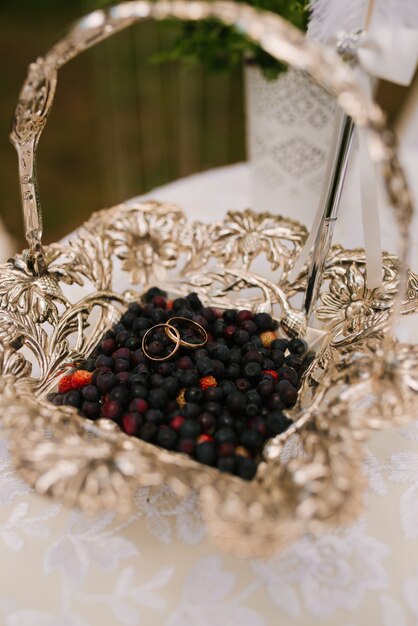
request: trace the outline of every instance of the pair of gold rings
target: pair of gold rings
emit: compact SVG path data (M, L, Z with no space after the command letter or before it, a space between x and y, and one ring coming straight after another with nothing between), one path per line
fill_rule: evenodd
M183 317L172 317L165 323L159 323L148 329L144 335L142 341L142 350L146 357L153 361L160 362L165 361L173 357L176 352L182 347L189 348L193 350L201 348L208 342L208 335L206 331L201 325L194 321ZM148 352L149 344L149 339L155 331L160 328L164 328L166 336L175 344L173 350L167 355L160 357L153 356ZM201 340L199 343L193 343L182 338L179 329L174 324L178 326L185 326L196 331Z

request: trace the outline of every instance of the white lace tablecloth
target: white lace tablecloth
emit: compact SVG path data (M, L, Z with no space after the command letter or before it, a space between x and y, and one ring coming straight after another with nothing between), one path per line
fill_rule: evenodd
M196 510L194 494L181 502L165 486L151 492L144 488L137 495L137 508L130 518L121 521L111 513L92 519L34 495L16 476L10 466L7 441L0 439L0 624L6 626L285 626L416 626L418 622L418 427L417 423L401 430L373 434L368 445L368 455L364 470L371 482L363 516L349 528L339 529L318 538L304 537L280 555L267 561L240 561L213 548L205 539L205 530ZM213 220L221 218L227 208L242 209L248 205L248 169L241 165L193 177L156 191L151 195L157 199L178 202L196 219ZM340 239L352 235L352 221L340 226ZM410 322L403 333L411 338L418 336ZM297 216L309 224L312 213L307 211L305 216Z

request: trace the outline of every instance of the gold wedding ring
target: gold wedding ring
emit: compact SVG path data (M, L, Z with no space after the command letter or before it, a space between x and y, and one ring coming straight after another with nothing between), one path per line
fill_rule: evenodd
M173 326L168 323L160 323L148 329L144 335L142 341L142 350L145 356L149 359L153 361L160 362L165 361L169 359L179 350L181 343L181 339L179 331ZM159 328L165 328L167 333L167 328L170 328L171 335L168 335L171 340L175 343L174 349L167 355L163 357L155 357L150 355L147 349L147 339L151 333L156 332L154 331Z
M167 327L165 331L168 337L173 341L175 340L175 336L170 329L174 327L171 322L176 322L197 330L197 334L201 337L202 341L199 343L194 343L188 342L180 338L180 345L192 349L198 349L203 347L207 343L208 339L208 335L205 329L201 325L194 321L187 318L181 317L173 317L168 320Z
M206 331L201 325L194 321L183 317L171 317L167 323L162 323L155 325L147 330L142 339L142 350L145 356L150 360L157 362L165 361L169 359L179 350L180 346L186 347L194 350L201 348L208 342L208 335ZM164 328L167 336L175 345L175 346L171 353L163 357L154 357L148 353L147 339L157 328ZM180 331L175 326L170 323L173 321L195 329L202 340L200 343L191 343L181 338Z

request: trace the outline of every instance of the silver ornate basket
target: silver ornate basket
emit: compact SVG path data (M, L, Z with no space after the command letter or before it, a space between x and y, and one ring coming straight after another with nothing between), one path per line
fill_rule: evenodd
M0 404L4 423L10 430L13 460L19 472L36 490L93 512L107 507L122 513L128 511L138 486L168 483L179 495L198 489L200 507L213 540L241 555L267 555L300 534L350 520L361 511L364 480L361 471L363 455L362 441L369 429L398 423L414 415L418 384L418 347L396 342L393 330L395 317L416 312L418 277L405 269L412 205L391 134L386 130L383 114L358 87L350 69L331 51L305 39L302 34L277 16L231 2L151 2L140 0L97 11L80 20L48 54L31 65L16 110L12 140L18 152L23 209L29 250L0 267ZM106 419L93 423L79 416L73 408L53 406L46 398L66 369L90 352L106 330L115 323L129 302L137 299L146 286L157 284L173 295L197 291L204 301L219 307L243 307L272 312L289 331L303 329L303 320L294 303L307 286L307 267L292 284L288 275L308 234L302 225L279 216L252 212L228 213L222 223L206 224L188 221L179 207L160 203L124 204L95 214L64 243L41 246L42 226L35 165L36 147L52 104L59 68L82 51L135 22L150 18L196 20L212 17L240 29L276 58L311 74L367 132L373 159L381 166L403 242L398 256L384 254L382 289L371 291L365 285L365 257L363 251L333 246L325 264L323 288L314 313L324 332L322 344L304 379L296 407L289 414L294 423L287 432L267 442L255 479L251 483L202 465L185 455L167 451L124 434ZM264 254L276 279L255 274L254 262ZM119 285L129 276L133 287L121 293Z

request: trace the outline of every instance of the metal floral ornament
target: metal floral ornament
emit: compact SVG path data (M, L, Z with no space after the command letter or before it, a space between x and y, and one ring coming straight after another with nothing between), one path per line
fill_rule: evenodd
M415 347L397 343L392 333L394 314L416 314L418 276L405 268L412 204L390 133L386 131L381 111L362 93L352 74L336 55L307 39L279 17L233 2L140 1L123 3L104 11L97 11L79 21L61 41L31 67L18 102L12 136L17 151L28 251L0 267L0 409L5 426L10 429L12 457L18 472L38 491L93 512L106 508L124 512L132 506L137 488L168 482L179 496L196 488L201 509L213 541L244 556L268 555L305 531L314 532L354 518L361 509L364 480L360 469L364 455L361 441L370 428L396 424L414 416L418 384L418 361ZM305 266L293 282L288 277L308 234L302 225L275 215L229 212L221 223L204 224L187 220L180 208L154 202L123 204L95 214L65 242L44 247L35 163L36 147L51 107L59 68L83 50L138 21L148 18L219 19L245 32L273 56L312 75L323 86L336 95L343 108L367 131L374 158L381 166L402 237L399 257L384 255L382 289L369 292L365 283L365 253L333 246L326 261L323 288L314 313L323 327L322 344L306 374L295 406L289 414L294 423L285 433L267 442L256 476L251 483L202 465L192 459L123 434L110 420L89 421L79 416L74 408L54 406L47 397L65 371L90 353L108 328L117 322L128 303L138 300L145 288L154 282L174 296L196 291L204 302L219 308L243 308L271 312L289 332L303 332L306 322L295 304L306 289L308 271ZM303 453L289 459L283 455L284 445L295 436ZM262 255L272 273L260 277L253 267Z

